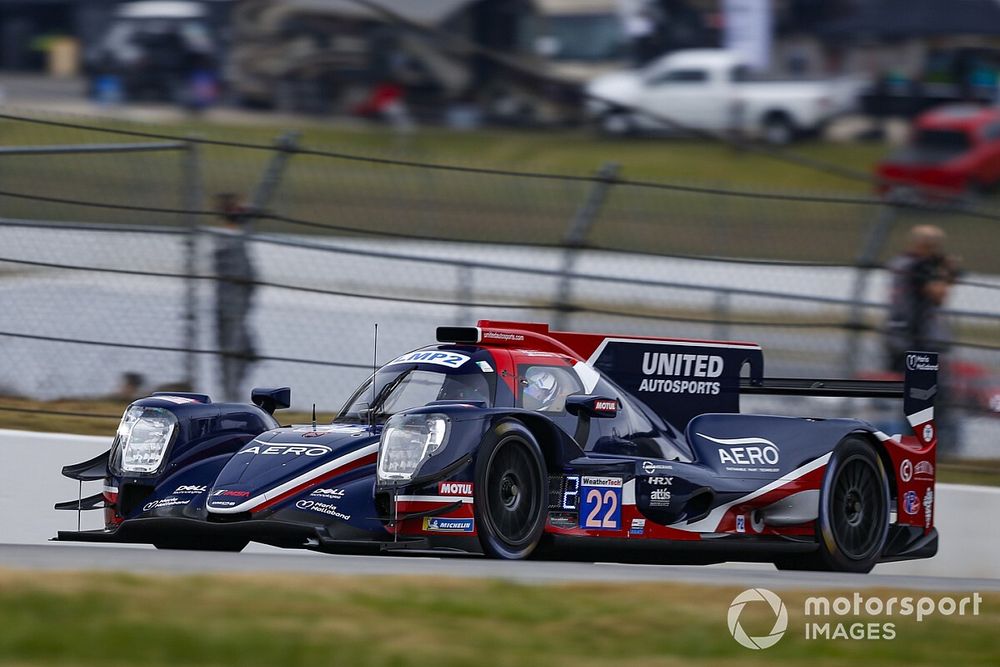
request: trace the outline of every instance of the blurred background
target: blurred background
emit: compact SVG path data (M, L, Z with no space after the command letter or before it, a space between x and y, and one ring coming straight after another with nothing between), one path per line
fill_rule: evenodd
M1000 2L989 0L247 0L228 2L0 1L0 413L96 415L110 431L124 402L155 389L191 389L245 401L252 385L290 385L295 409L334 412L371 370L373 323L379 323L379 362L432 341L435 326L473 323L480 318L544 321L568 330L760 341L772 376L892 378L899 372L889 352L895 338L947 357L947 457L1000 460L1000 206ZM803 415L858 412L857 404L783 400L757 408ZM896 412L877 406L870 418L899 433Z

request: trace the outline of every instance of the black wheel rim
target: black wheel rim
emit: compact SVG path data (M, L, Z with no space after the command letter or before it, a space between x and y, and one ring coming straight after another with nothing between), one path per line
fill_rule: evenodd
M540 500L536 491L538 487L538 473L531 456L523 443L518 440L508 440L495 449L488 466L486 476L486 514L497 537L511 546L518 546L528 541L532 534Z
M882 484L879 472L873 463L865 457L857 456L847 459L841 466L834 484L830 510L833 532L838 546L844 555L855 560L861 560L870 556L880 545L886 519Z

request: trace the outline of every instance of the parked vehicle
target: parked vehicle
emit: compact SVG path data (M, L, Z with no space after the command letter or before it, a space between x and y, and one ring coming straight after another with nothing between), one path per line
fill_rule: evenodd
M914 123L910 139L905 147L891 155L877 166L878 192L888 198L904 201L917 200L959 199L976 196L1000 182L1000 109L970 105L948 105L923 114Z
M698 49L676 52L665 56L640 69L622 71L598 77L587 85L588 112L606 132L617 134L645 131L677 132L686 128L711 131L739 130L774 144L785 144L804 134L818 132L833 118L852 109L859 84L851 80L808 80L778 81L757 78L738 54L720 49Z
M62 470L73 480L103 480L103 493L56 505L66 510L105 509L105 530L59 532L59 540L151 543L162 548L241 550L251 540L278 546L329 551L458 550L506 559L524 559L540 551L583 559L677 560L706 563L740 559L773 562L780 568L867 572L878 562L934 556L938 539L933 522L937 430L934 419L937 354L910 353L904 382L764 378L762 349L756 344L552 331L545 324L480 321L476 327L440 327L435 344L392 359L360 386L332 423L280 427L271 413L289 405L289 389L254 390L254 405L216 404L199 394L158 394L133 402L126 410L110 452ZM900 398L912 433L894 437L859 419L814 419L740 413L742 393Z
M200 2L145 0L140 2L124 3L117 10L103 37L85 56L86 69L90 78L91 93L99 98L106 98L109 90L114 90L114 98L163 100L190 104L200 81L215 81L220 48L219 41L208 20L208 13Z

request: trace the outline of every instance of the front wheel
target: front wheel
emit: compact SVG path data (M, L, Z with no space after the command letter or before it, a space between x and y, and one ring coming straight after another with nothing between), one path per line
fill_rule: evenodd
M526 558L535 550L542 536L547 508L547 477L541 449L531 432L521 422L504 422L496 427L481 447L477 457L474 495L479 537L484 553L495 558L515 560Z
M839 443L829 460L820 495L819 516L817 522L818 551L807 556L787 557L776 562L777 569L835 571L865 573L870 571L878 561L885 547L889 526L889 492L887 476L881 460L867 441L857 437L848 437Z

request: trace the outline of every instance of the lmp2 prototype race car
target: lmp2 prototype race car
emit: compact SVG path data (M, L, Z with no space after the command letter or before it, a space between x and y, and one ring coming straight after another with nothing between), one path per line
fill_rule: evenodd
M552 331L544 324L480 321L477 327L440 327L437 343L397 357L377 370L353 395L332 423L280 427L271 413L290 404L289 389L254 389L251 405L214 403L200 394L156 394L128 405L110 451L62 472L76 480L104 480L103 493L56 505L61 509L105 509L104 530L60 532L57 540L151 543L159 547L240 551L249 541L338 553L438 550L471 553L506 559L545 557L703 563L737 560L773 561L779 568L866 572L879 562L934 556L938 538L934 523L936 354L911 352L903 382L764 378L762 349L753 343L631 337ZM740 396L747 393L901 398L913 434L890 436L864 421L740 414Z

